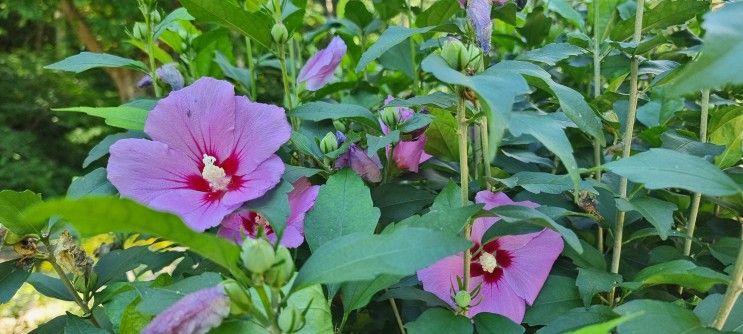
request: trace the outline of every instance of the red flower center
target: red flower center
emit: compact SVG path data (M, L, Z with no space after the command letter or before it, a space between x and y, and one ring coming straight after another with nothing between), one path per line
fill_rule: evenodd
M246 232L252 237L256 237L257 234L260 228L262 228L267 236L273 233L273 231L270 225L266 219L260 214L251 210L247 215L243 214L240 215L242 221L242 225Z
M226 192L238 189L243 185L244 181L241 176L235 174L238 169L239 163L236 154L232 154L222 161L217 160L212 154L205 153L203 158L199 163L199 169L203 172L200 174L193 174L186 177L186 188L202 192L204 192L204 200L207 202L212 202L220 200Z
M514 257L508 251L500 249L497 239L485 244L481 249L479 244L475 244L471 249L473 255L471 264L470 265L471 276L475 277L479 276L483 276L483 281L487 283L495 283L499 281L503 275L503 270L511 266Z

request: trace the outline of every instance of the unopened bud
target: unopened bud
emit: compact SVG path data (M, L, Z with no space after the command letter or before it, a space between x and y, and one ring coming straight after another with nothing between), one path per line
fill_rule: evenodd
M150 12L150 17L151 21L155 24L159 23L161 21L161 17L160 13L156 10L154 10Z
M273 39L273 41L279 44L281 44L285 43L288 39L288 31L284 24L280 22L279 22L275 24L274 24L271 30L271 35Z
M253 273L258 274L262 274L271 267L275 260L275 256L274 251L270 243L264 239L254 239L246 238L242 243L241 257L244 267Z
M460 70L460 58L462 54L466 48L462 42L457 39L453 38L449 38L442 43L440 55L446 61L449 66L457 70Z
M464 290L459 290L461 291L458 291L454 298L455 303L461 308L464 309L470 306L471 301L471 297L469 293L468 292Z
M268 271L266 274L266 282L274 287L280 288L286 284L294 273L294 263L289 251L286 247L280 246L279 247L276 252L276 257L274 265Z
M330 132L326 134L326 135L320 142L320 149L322 153L326 154L333 151L337 150L339 145L338 141L336 137L337 136Z
M245 313L250 311L252 307L252 302L248 291L238 284L235 280L230 279L222 282L226 295L230 298L231 304L230 310L232 314L240 314Z
M392 128L396 127L399 121L400 117L399 113L396 107L387 107L382 110L381 114L381 118L384 123L388 126Z
M450 38L444 42L441 48L440 54L450 67L459 71L464 71L469 75L482 71L484 66L481 49L474 45L466 46L460 41L454 38Z
M334 128L338 131L344 132L346 131L346 127L344 123L338 120L334 120L333 122Z

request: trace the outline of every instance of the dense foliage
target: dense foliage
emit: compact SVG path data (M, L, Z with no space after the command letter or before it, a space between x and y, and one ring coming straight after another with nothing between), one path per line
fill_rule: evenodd
M743 64L743 3L700 0L516 0L356 1L256 0L234 1L181 0L179 6L138 0L137 23L103 34L111 40L95 42L80 31L84 17L69 0L59 0L60 7L88 50L46 65L48 83L24 81L49 54L15 52L0 58L4 78L0 119L0 180L12 175L0 195L1 248L14 255L0 264L0 302L7 303L25 282L45 296L70 302L75 309L40 326L35 333L232 333L440 333L662 333L743 331L743 234L743 106ZM84 83L63 72L107 73L123 102L116 107L109 96L92 95ZM0 10L16 19L35 16L24 4L13 1ZM79 162L86 171L71 181L65 197L44 198L27 188L58 196ZM91 1L85 6L113 11L110 5ZM53 114L23 112L53 107ZM81 246L94 239L94 252Z

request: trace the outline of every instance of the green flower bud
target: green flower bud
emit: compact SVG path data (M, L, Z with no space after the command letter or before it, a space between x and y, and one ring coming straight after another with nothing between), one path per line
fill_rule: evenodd
M393 107L385 107L381 113L381 118L384 123L388 126L392 128L396 127L400 116L397 110L397 108Z
M447 63L451 67L457 70L461 70L460 59L462 58L461 54L465 52L466 48L464 44L460 41L456 39L452 38L448 38L441 47L440 55Z
M271 30L271 35L273 39L273 41L279 44L281 44L285 43L288 39L288 31L286 27L281 22L277 22L279 23L274 24Z
M330 132L326 134L326 135L320 142L320 149L322 153L326 154L333 151L337 150L339 145L336 136L331 132Z
M285 285L289 280L293 274L295 269L293 260L288 249L286 247L280 246L276 252L276 260L273 266L268 271L266 274L266 282L272 286L279 288Z
M252 302L248 291L238 284L235 280L230 279L222 282L226 295L230 298L231 302L230 310L232 314L241 314L246 313L250 311L252 307Z
M161 21L161 17L160 13L156 10L154 10L150 12L150 17L152 22L155 24L159 23Z
M261 274L268 270L275 261L275 256L274 251L270 243L264 239L254 239L246 238L242 244L241 257L244 267L253 273Z
M344 123L338 120L334 120L333 122L334 128L338 131L342 132L346 132L346 127Z
M454 297L455 302L460 308L464 309L470 306L471 301L471 297L469 293L468 292L464 290L460 290Z

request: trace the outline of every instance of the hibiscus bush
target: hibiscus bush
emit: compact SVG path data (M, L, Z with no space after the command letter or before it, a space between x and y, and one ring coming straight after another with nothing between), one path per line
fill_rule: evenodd
M53 110L82 118L97 117L118 130L98 143L81 163L88 173L72 180L65 198L44 198L30 191L0 191L3 251L14 255L0 264L0 303L9 302L24 282L46 296L70 302L70 311L36 328L35 333L701 333L743 330L743 254L741 236L743 208L743 88L743 3L702 0L430 0L426 1L182 0L167 13L153 0L138 0L141 17L126 29L130 44L142 51L139 60L86 51L46 66L47 71L81 72L103 68L140 72L139 97L118 106L98 107L59 105Z

